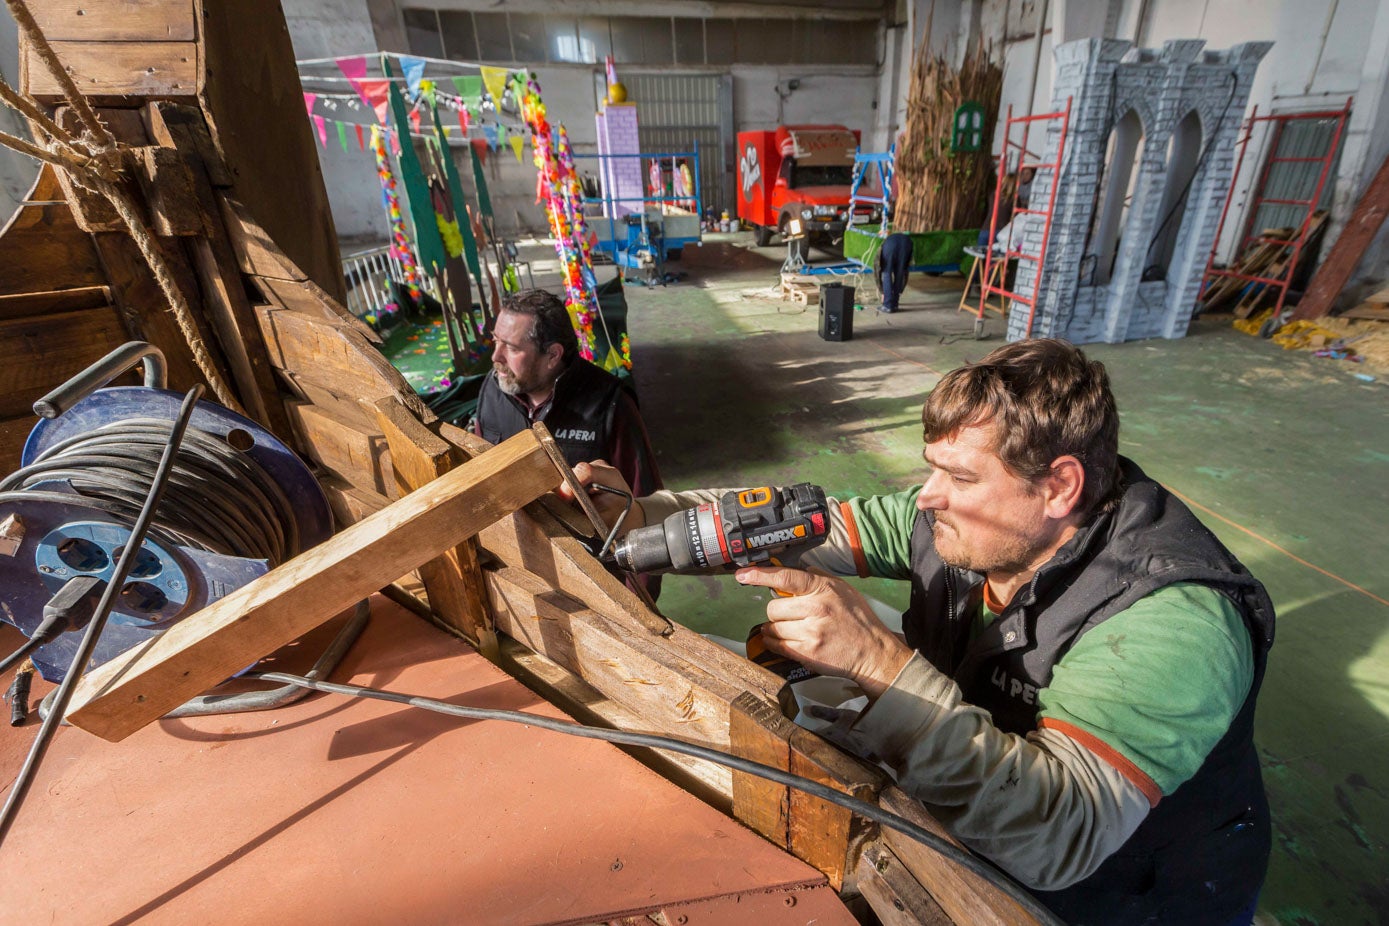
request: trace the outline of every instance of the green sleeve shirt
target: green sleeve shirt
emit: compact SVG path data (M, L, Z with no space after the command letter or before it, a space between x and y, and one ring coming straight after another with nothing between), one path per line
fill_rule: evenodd
M1138 768L1165 796L1193 776L1241 707L1253 681L1253 655L1249 633L1234 603L1213 588L1190 583L1179 583L1159 589L1080 637L1054 668L1050 684L1038 693L1038 723L1069 733L1076 731L1081 742L1092 737ZM848 500L870 576L905 579L910 575L910 541L919 487L897 494ZM986 613L980 627L993 617Z

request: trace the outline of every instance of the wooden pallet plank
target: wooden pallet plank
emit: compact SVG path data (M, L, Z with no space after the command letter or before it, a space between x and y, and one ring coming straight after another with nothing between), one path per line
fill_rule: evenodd
M54 291L101 286L107 282L100 259L90 237L79 228L65 199L56 172L51 165L44 165L24 200L29 205L22 205L12 214L0 235L0 293L13 294Z
M954 922L889 848L874 843L866 849L859 860L857 870L857 885L883 926L956 926Z
M0 321L0 418L21 417L32 412L33 402L125 341L125 331L115 311L106 307Z
M304 314L268 306L253 306L264 338L272 365L301 379L311 380L338 394L370 402L389 396L400 396L418 417L423 406L405 379L373 345L354 329Z
M607 697L640 715L645 729L727 749L730 737L728 704L742 693L727 679L702 667L702 646L688 652L664 638L623 628L556 590L531 573L510 567L484 570L498 631L567 669Z
M155 639L95 669L78 684L67 718L73 725L116 742L267 654L288 643L504 515L559 485L560 475L533 433L528 432L518 435L273 570L172 627Z
M789 848L796 855L827 875L832 886L839 890L850 874L863 844L877 833L877 827L843 807L792 788L790 795ZM850 756L806 729L796 726L790 736L790 771L869 803L876 803L877 796L890 781L881 770Z
M123 97L196 98L200 77L200 44L196 42L153 42L147 41L113 42L55 41L49 43L58 59L68 71L77 87L88 98L103 104L118 105ZM56 104L64 101L63 89L21 36L21 83L33 97L41 103Z
M74 289L20 293L0 296L0 319L11 319L52 314L68 311L98 308L111 305L109 290L103 286L89 286Z
M394 498L399 496L385 438L378 429L362 430L353 422L339 417L333 410L304 402L290 401L285 406L293 431L310 459L339 478L363 490Z
M883 828L881 838L954 922L974 926L1036 926L1036 920L1000 890L982 877L954 863L909 837L894 830ZM905 818L955 845L961 846L925 809L921 803L893 785L882 792L878 802L882 808Z
M45 0L29 5L35 20L48 41L114 42L147 41L191 42L198 38L193 0L126 0L113 4L94 3L89 0Z
M795 727L775 705L746 692L730 703L730 752L740 757L786 772L790 771L790 739ZM732 811L735 818L781 848L790 848L790 792L788 787L762 777L734 770L732 781Z

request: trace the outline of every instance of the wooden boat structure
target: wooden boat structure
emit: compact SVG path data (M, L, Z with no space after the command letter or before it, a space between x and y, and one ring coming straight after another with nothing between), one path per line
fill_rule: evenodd
M0 909L63 922L208 921L375 922L397 909L411 922L853 922L839 898L861 897L884 923L1020 924L1035 920L989 880L899 832L797 789L698 758L644 749L593 767L593 745L501 724L401 720L401 708L321 696L265 713L160 720L169 711L263 656L282 664L367 598L375 617L339 673L388 688L563 717L530 692L589 724L677 737L812 779L948 836L882 773L785 719L781 679L652 611L589 554L587 521L546 494L562 480L539 435L523 434L496 448L437 420L375 346L376 335L347 312L337 245L283 16L275 0L91 0L33 5L37 28L118 146L116 183L136 206L192 316L196 339L184 332L125 218L62 163L48 163L0 238L0 472L17 468L37 397L129 340L147 341L164 352L172 391L208 384L308 461L336 517L337 534L88 675L76 691L64 728L0 855ZM75 136L83 125L69 93L21 29L22 91ZM546 844L568 844L563 826L587 828L579 842L599 854L605 840L651 830L660 865L628 857L562 863ZM11 780L33 725L0 735L0 776ZM645 901L590 896L640 868Z

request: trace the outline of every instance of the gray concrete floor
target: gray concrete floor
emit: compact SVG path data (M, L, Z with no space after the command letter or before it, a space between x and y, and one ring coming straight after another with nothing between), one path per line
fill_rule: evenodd
M1289 351L1233 330L1225 317L1198 320L1185 339L1087 347L1111 371L1122 414L1121 449L1181 496L1269 588L1279 609L1278 633L1258 715L1258 739L1275 816L1275 850L1259 922L1303 925L1389 922L1389 868L1380 855L1389 833L1389 573L1384 564L1389 513L1389 390L1354 378L1350 365ZM687 248L678 268L689 276L667 287L628 287L630 334L642 406L666 482L671 488L813 481L840 495L893 491L921 481L919 406L942 373L1001 344L1001 318L991 317L985 342L972 339L972 316L956 311L962 279L915 277L899 314L876 314L876 289L862 279L852 341L828 343L817 336L818 313L769 298L784 249L754 249L748 235L714 236L701 248ZM697 630L740 639L761 618L765 600L727 579L667 578L661 609ZM863 582L864 591L899 608L907 592L898 582Z

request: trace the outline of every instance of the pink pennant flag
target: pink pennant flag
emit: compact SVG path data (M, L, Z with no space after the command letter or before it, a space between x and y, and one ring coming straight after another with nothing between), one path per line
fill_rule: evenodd
M336 63L343 75L347 78L349 83L367 105L372 105L362 92L361 81L366 76L367 65L365 56L337 58Z
M359 145L359 150L364 151L365 149L365 139L363 127L360 123L355 126L356 135Z
M399 156L401 149L399 137L397 132L391 129L390 133L390 137L392 152L394 155Z
M326 148L327 134L325 118L319 115L313 115L312 119L316 127L321 144Z
M379 124L389 124L389 81L384 79L359 80L359 91L366 102L374 111Z
M317 94L306 92L303 94L306 110L309 115L312 116Z
M415 133L420 133L422 117L418 110L414 110L409 113L409 118Z

